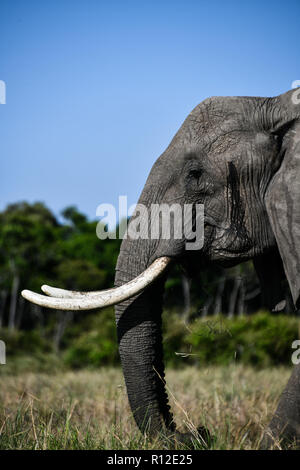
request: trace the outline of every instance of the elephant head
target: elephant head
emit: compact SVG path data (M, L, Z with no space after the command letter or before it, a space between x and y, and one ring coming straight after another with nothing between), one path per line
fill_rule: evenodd
M282 309L281 279L286 276L296 309L300 307L300 108L295 90L273 98L247 97L214 97L201 102L188 116L168 147L153 166L138 203L149 209L154 204L204 205L204 243L199 250L187 250L187 236L175 237L165 239L161 237L128 237L123 240L116 268L115 288L103 292L79 293L43 286L43 290L49 297L23 291L24 297L43 306L62 309L87 309L116 304L116 317L120 355L130 404L140 431L155 435L163 430L176 434L176 429L170 409L165 387L161 329L162 302L165 273L170 262L183 264L192 274L208 262L230 266L253 258L267 303L272 311ZM281 400L277 413L270 426L270 434L277 438L284 428L290 437L300 437L300 374L298 365ZM128 225L134 224L138 215L138 208Z

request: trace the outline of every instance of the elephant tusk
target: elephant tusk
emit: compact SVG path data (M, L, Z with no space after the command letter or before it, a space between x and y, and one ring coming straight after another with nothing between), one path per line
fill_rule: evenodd
M92 297L114 290L114 288L109 289L100 291L96 291L84 292L68 290L53 287L46 285L42 285L41 289L47 296L59 298L69 298L67 299L76 298L83 298Z
M80 298L77 293L77 298L65 298L49 297L32 292L28 290L23 290L21 294L27 300L41 306L61 310L87 310L106 307L117 304L134 296L142 291L157 279L165 270L171 261L171 258L167 257L162 257L157 259L144 271L138 276L129 282L118 287L107 290L101 291L96 294L94 292L85 294L82 294Z

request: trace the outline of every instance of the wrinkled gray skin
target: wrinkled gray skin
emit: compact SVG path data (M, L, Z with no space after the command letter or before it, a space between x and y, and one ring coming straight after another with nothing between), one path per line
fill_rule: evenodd
M280 311L283 307L282 279L287 278L296 308L300 308L299 290L300 286L300 106L291 100L297 91L293 90L275 98L238 97L213 97L202 102L190 113L166 150L155 163L147 180L139 201L148 207L153 203L204 203L205 217L205 241L203 249L198 252L185 250L185 240L123 240L117 264L115 281L116 287L129 281L144 270L158 257L168 256L184 266L192 274L200 270L203 265L212 261L228 267L252 258L261 283L266 306L273 311ZM154 436L161 432L174 435L183 440L187 437L177 433L168 402L164 381L164 368L162 352L161 320L164 279L160 279L146 291L116 306L116 316L120 354L131 408L140 430ZM300 364L294 368L290 381L282 395L277 411L262 442L265 447L272 445L274 439L300 440Z

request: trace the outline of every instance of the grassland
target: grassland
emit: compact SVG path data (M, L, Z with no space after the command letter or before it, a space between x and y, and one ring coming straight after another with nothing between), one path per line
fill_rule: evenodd
M0 406L0 449L157 449L172 448L168 443L158 440L152 443L138 432L129 409L122 373L118 368L104 368L95 371L61 372L52 375L44 373L20 373L16 375L1 375ZM278 398L290 374L289 368L285 367L258 370L240 365L234 365L227 367L218 366L206 368L188 367L180 371L167 370L168 390L172 407L178 427L182 430L204 424L209 428L214 438L210 448L219 449L257 449L265 426L275 409ZM195 448L202 448L201 443L194 441Z

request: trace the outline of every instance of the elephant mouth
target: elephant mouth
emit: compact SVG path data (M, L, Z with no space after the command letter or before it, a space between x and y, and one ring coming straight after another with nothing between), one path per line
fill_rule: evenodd
M241 262L246 261L253 258L254 254L255 255L253 247L246 250L237 249L228 247L229 248L214 248L211 252L209 258L211 262L215 262L220 265L224 267L232 267Z

